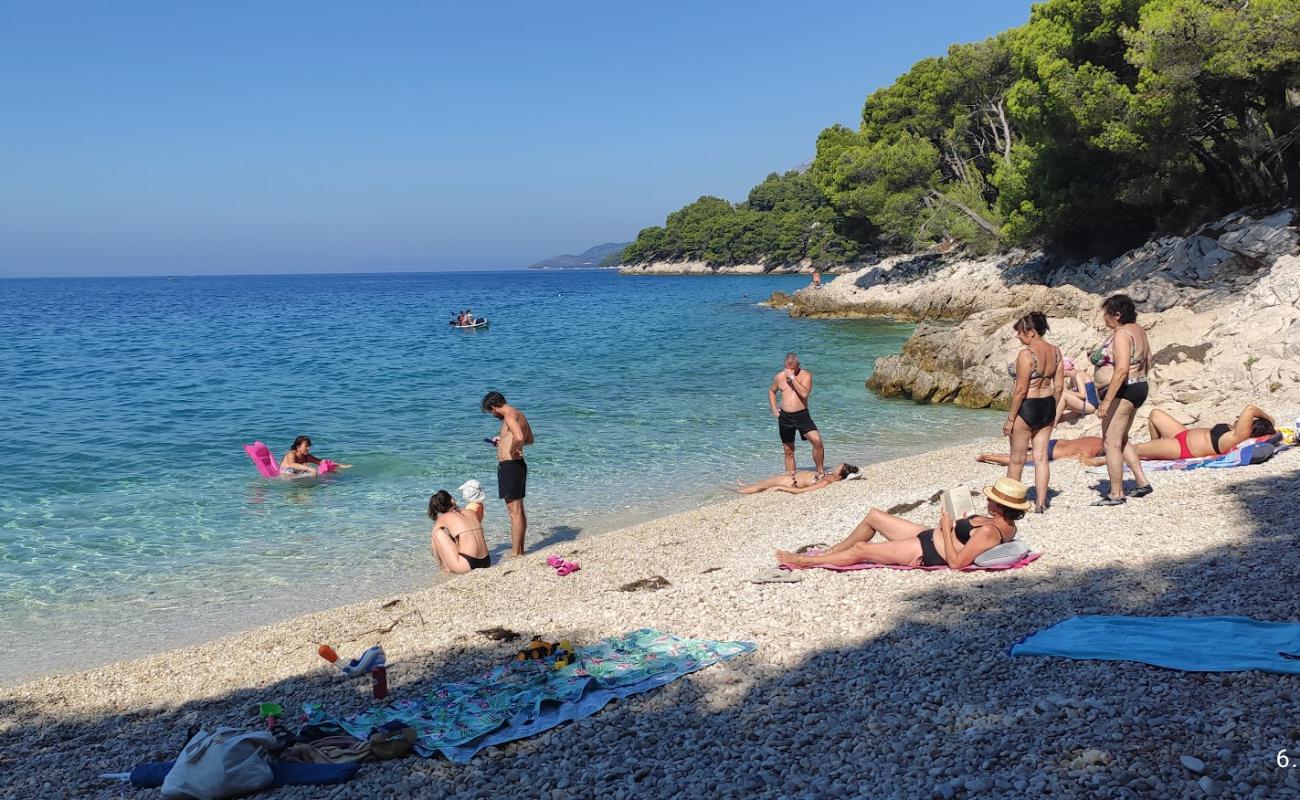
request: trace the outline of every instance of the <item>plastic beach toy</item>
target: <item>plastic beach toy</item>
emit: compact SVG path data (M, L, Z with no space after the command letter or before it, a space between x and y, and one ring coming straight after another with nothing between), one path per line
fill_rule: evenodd
M246 452L252 460L261 475L268 478L279 478L279 467L268 447L259 440L249 445L243 446Z
M560 576L566 576L580 569L580 565L576 562L569 562L557 556L553 555L548 557L546 563L556 570L556 574Z
M269 448L260 440L248 445L244 445L244 449L262 476L268 478L276 478L281 477L280 467ZM339 469L339 464L328 459L323 459L317 466L317 475L323 475Z

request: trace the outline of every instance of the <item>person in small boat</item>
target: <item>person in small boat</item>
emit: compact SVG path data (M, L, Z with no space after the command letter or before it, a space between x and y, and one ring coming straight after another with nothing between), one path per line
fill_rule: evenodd
M1050 439L1047 446L1047 461L1056 461L1070 458L1099 459L1104 451L1103 440L1095 435L1070 439ZM996 453L982 453L975 457L976 462L1007 466L1010 457L1006 454ZM1105 463L1102 458L1099 463Z
M1043 312L1031 311L1016 321L1013 330L1022 347L1015 360L1008 365L1008 374L1014 381L1007 419L1003 427L1003 435L1009 437L1008 477L1018 481L1022 478L1027 453L1032 455L1037 466L1035 472L1036 502L1035 511L1041 513L1046 509L1050 474L1047 451L1064 383L1063 360L1059 349L1043 338L1050 328Z
M301 435L296 437L291 447L281 460L280 467L281 474L297 477L307 475L315 477L322 460L311 454L312 440L307 436ZM337 463L338 469L351 468L351 464Z
M815 472L807 470L797 471L792 475L785 473L767 478L750 485L741 484L737 491L741 494L751 494L769 491L776 491L794 494L798 494L818 490L845 479L860 472L859 467L845 463L841 463L819 478Z
M1219 423L1209 427L1188 428L1163 409L1153 409L1148 420L1150 441L1136 444L1135 449L1139 458L1145 460L1170 460L1209 457L1227 453L1249 439L1271 435L1276 432L1275 419L1253 404L1248 404L1233 424Z
M1017 522L1032 505L1027 499L1028 489L1022 482L1006 477L1000 477L983 491L988 500L987 515L974 515L954 522L942 511L938 524L930 529L874 507L846 538L823 553L803 555L777 550L778 563L805 568L825 564L843 566L866 563L918 566L946 566L956 570L967 567L983 552L1015 538ZM886 541L872 542L877 534L882 535Z
M439 490L430 497L427 514L433 521L431 536L431 551L443 570L455 574L462 574L473 570L492 566L480 521L460 510L450 493L444 490Z

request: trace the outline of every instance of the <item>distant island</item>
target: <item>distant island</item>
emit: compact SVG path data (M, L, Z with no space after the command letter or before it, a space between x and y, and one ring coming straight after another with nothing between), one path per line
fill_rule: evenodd
M604 267L617 267L621 262L621 255L623 251L630 243L605 243L592 247L578 255L560 255L537 262L529 266L529 269L578 269Z

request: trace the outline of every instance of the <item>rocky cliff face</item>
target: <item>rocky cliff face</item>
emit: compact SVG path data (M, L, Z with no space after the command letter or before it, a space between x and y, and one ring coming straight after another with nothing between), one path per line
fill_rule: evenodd
M1272 399L1300 400L1300 233L1294 211L1289 210L1258 219L1238 213L1204 226L1189 236L1157 239L1110 262L1056 263L1038 253L1015 253L997 258L967 259L938 253L890 258L835 279L819 290L808 288L796 292L790 314L797 316L883 316L922 322L899 354L879 359L868 386L884 396L907 396L919 402L951 402L971 407L1006 407L1012 386L1005 369L1020 347L1011 329L1012 322L1032 309L1048 314L1052 328L1048 338L1068 356L1082 358L1105 337L1099 308L1104 296L1122 290L1135 299L1153 347L1152 399L1143 410L1162 405L1183 405L1184 416L1227 415L1248 399L1266 407Z

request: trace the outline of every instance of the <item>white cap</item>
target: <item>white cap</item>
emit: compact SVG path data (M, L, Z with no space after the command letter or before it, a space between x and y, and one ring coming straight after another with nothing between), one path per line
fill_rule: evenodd
M479 482L476 480L471 479L458 488L463 500L467 502L482 502L487 498Z

